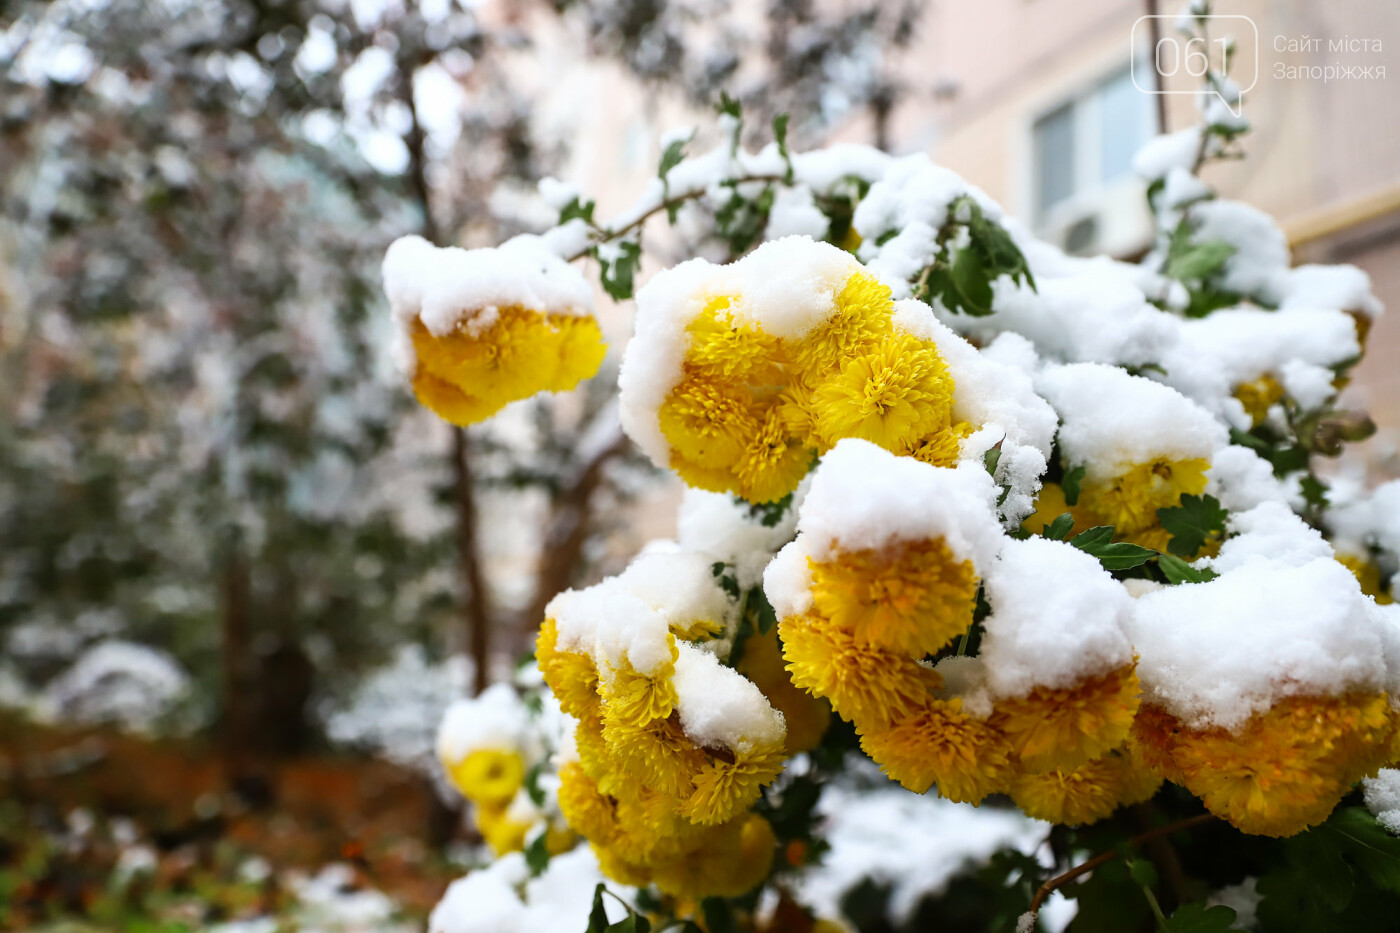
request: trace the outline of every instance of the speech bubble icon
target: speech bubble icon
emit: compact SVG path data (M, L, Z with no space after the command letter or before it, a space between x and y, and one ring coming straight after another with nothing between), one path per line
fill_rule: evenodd
M1166 80L1183 76L1209 82L1208 92L1213 98L1205 113L1210 122L1220 122L1224 115L1212 119L1211 109L1221 107L1237 120L1242 118L1243 97L1258 84L1258 28L1250 17L1237 14L1199 14L1191 17L1201 31L1196 35L1183 35L1176 31L1177 16L1154 14L1140 16L1134 23L1130 36L1130 74L1133 86L1143 93L1158 95L1199 95L1203 88L1173 90L1165 89ZM1250 73L1248 83L1242 86L1240 74L1225 77L1227 62L1241 46L1240 37L1246 39L1253 53L1248 58ZM1220 24L1220 36L1208 38L1212 24ZM1145 61L1136 53L1145 48L1151 52Z

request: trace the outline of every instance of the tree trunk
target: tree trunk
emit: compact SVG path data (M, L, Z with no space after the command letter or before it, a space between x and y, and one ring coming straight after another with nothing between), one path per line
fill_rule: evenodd
M627 439L620 434L616 440L584 464L554 502L547 528L533 597L517 627L519 648L524 649L534 630L543 619L546 606L555 595L570 585L591 529L591 502L593 494L601 483L605 466L612 458L627 450Z
M453 445L452 460L454 473L459 557L462 581L465 589L462 604L465 646L474 663L474 691L479 694L488 685L491 644L489 611L478 551L477 518L469 454L469 437L465 428L453 428Z
M223 616L221 732L221 751L225 780L231 785L243 778L249 769L249 726L247 679L246 675L250 640L250 583L248 566L236 544L229 547L224 563L222 587Z

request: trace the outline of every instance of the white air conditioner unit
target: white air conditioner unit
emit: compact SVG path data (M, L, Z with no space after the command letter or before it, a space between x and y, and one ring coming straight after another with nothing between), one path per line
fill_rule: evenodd
M1153 229L1152 217L1146 201L1144 183L1135 177L1127 177L1114 182L1073 196L1052 207L1036 231L1040 237L1072 254L1081 256L1108 255L1120 258L1133 256L1144 251L1151 245Z

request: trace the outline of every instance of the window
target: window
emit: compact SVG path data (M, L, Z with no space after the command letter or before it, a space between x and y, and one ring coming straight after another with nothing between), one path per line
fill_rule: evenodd
M1035 127L1036 211L1038 218L1043 218L1053 206L1069 198L1075 191L1074 165L1075 161L1074 104L1067 104L1039 119Z
M1033 130L1033 204L1036 225L1042 227L1055 222L1063 207L1090 198L1132 174L1132 157L1152 133L1155 110L1154 99L1133 86L1129 69L1125 68L1036 120Z

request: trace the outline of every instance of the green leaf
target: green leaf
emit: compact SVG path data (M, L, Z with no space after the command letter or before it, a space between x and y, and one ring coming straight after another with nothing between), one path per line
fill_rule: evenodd
M575 197L561 211L559 221L561 225L575 219L582 219L590 225L594 223L593 215L595 207L595 203L592 199L582 203L579 198Z
M952 282L962 300L962 307L965 312L973 316L985 316L990 314L993 297L990 277L984 265L979 251L966 246L955 255L951 270Z
M1178 246L1178 240L1174 236L1170 249L1165 272L1166 276L1181 282L1202 282L1218 272L1236 251L1234 246L1223 241L1192 242L1186 239L1187 245Z
M1345 807L1337 809L1328 820L1314 832L1323 831L1333 836L1345 851L1374 884L1394 893L1400 893L1400 839L1389 834L1368 811L1361 807Z
M1114 532L1113 526L1096 526L1070 539L1070 544L1097 558L1106 570L1112 571L1128 569L1139 566L1156 557L1158 553L1151 549L1125 542L1112 543Z
M989 474L994 476L998 465L1001 453L1000 443L986 451L984 455L984 466Z
M1168 921L1164 929L1170 933L1232 933L1237 915L1233 909L1223 905L1207 907L1200 903L1190 903L1179 908Z
M727 182L730 192L729 198L714 214L717 234L726 241L735 256L746 252L761 236L775 197L775 188L771 185L766 185L755 199L750 200L740 194L735 183Z
M717 578L722 589L733 599L738 600L740 596L740 592L737 580L733 575L727 573L728 565L723 562L716 562L711 565L712 575Z
M1042 529L1042 536L1055 540L1062 541L1072 528L1074 523L1073 516L1069 513L1063 513Z
M1077 506L1081 491L1081 484L1086 474L1086 468L1081 465L1073 468L1064 474L1061 485L1065 495L1066 503L1071 506Z
M1093 554L1099 549L1110 544L1114 533L1114 526L1100 525L1091 528L1075 536L1070 542L1074 546Z
M680 163L684 157L684 150L689 140L682 138L671 141L662 154L658 170L658 177L665 181L670 170Z
M716 113L719 115L728 115L738 119L742 119L742 109L738 100L730 97L726 91L721 91L720 100L715 106Z
M701 901L701 910L709 933L737 933L737 928L731 908L727 901L718 897L708 897Z
M1231 443L1238 445L1249 447L1270 463L1276 476L1281 478L1299 470L1307 469L1309 462L1309 453L1297 445L1287 442L1271 442L1253 433L1244 432L1232 428L1230 432Z
M772 124L773 135L780 155L783 159L786 167L785 174L785 181L790 185L794 179L794 170L787 142L787 133L790 116L786 113L779 113L773 117Z
M1158 558L1158 565L1171 584L1196 583L1204 583L1219 575L1209 568L1196 569L1180 558L1170 554L1160 554Z
M1212 534L1223 535L1228 514L1214 497L1208 495L1202 496L1182 495L1179 506L1157 509L1157 516L1164 529L1171 535L1168 545L1169 552L1184 558L1194 557Z
M758 519L764 527L776 527L782 520L784 516L791 507L793 500L793 493L789 493L781 498L767 502L757 503L749 502L738 497L734 497L735 503L747 506L749 519Z
M1340 839L1325 831L1314 830L1297 835L1288 841L1288 858L1308 875L1312 890L1332 912L1343 912L1351 901L1355 887L1354 870L1344 857Z
M627 241L620 244L617 257L611 261L600 258L602 269L601 278L604 289L615 300L625 300L633 296L635 273L640 264L641 248L636 242Z
M1196 227L1189 215L1184 215L1170 236L1166 262L1163 270L1164 274L1176 280L1198 282L1217 271L1234 252L1234 248L1222 241L1212 241L1198 242L1194 239ZM1222 246L1226 251L1222 257Z
M1033 291L1036 286L1027 261L1006 229L999 223L985 216L980 206L970 198L955 203L955 209L966 203L969 208L968 228L972 244L979 250L989 275L989 281L993 281L1001 275L1009 275L1014 281L1027 283Z
M524 851L525 860L532 876L538 876L544 872L548 865L551 857L547 847L547 832L540 832L526 847Z
M606 933L609 923L603 899L605 890L605 884L600 882L596 885L586 933Z
M636 913L629 913L628 916L617 922L610 925L607 929L611 933L650 933L650 920Z
M1126 862L1130 877L1136 884L1149 888L1155 888L1160 881L1156 868L1149 860L1141 859L1127 859Z
M1327 494L1329 487L1314 474L1309 472L1300 479L1300 490L1306 502L1318 508L1325 508L1328 504Z
M525 776L524 787L530 800L536 807L543 808L545 804L545 795L543 789L539 785L539 780L543 767L543 762L535 764Z
M751 602L756 619L756 630L760 636L766 635L777 623L776 613L771 604L761 590L755 589L751 596ZM753 603L754 598L757 602Z

